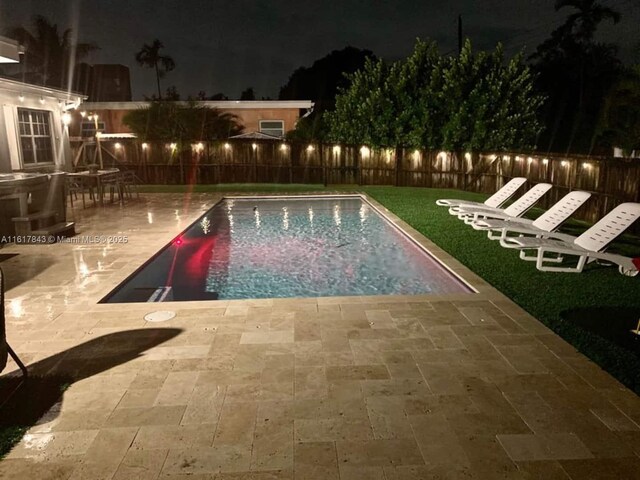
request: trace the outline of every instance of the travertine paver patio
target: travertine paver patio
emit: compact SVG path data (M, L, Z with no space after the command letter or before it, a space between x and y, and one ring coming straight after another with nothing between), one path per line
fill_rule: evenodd
M46 358L106 335L138 329L182 329L152 347L74 383L62 399L0 464L1 478L76 479L84 478L145 479L423 479L552 479L640 478L640 399L518 307L438 249L433 250L481 291L477 294L450 296L324 298L173 303L161 306L178 312L174 321L147 325L142 316L159 305L106 305L95 303L219 198L213 195L147 195L141 201L100 209L74 210L81 234L129 235L128 244L86 245L8 246L0 254L18 253L1 264L8 276L8 339L27 362L47 364ZM61 367L90 364L93 354L113 351L104 346L77 354ZM122 348L145 350L144 335L126 333Z

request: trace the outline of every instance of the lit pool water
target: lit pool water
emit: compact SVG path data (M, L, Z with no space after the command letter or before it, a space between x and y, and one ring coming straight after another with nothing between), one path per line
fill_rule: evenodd
M438 294L470 292L469 288L382 216L374 207L359 196L342 197L228 198L217 204L104 300L110 302L228 299L408 294Z

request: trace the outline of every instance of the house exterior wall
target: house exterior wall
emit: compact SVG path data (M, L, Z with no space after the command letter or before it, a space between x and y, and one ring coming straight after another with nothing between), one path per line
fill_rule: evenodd
M284 124L284 131L286 132L294 129L296 123L301 116L301 111L312 108L313 102L292 102L266 101L244 102L229 101L217 102L203 102L204 105L235 115L246 132L260 131L260 120L282 120ZM84 104L81 109L86 112L97 114L100 122L105 122L105 133L132 133L130 129L124 124L123 119L127 112L147 106L146 102L98 102ZM71 131L71 136L80 136L80 127L82 120L80 111L75 111Z
M62 116L64 109L79 105L82 99L80 96L52 89L45 88L5 79L0 79L0 172L6 173L18 170L42 169L59 170L68 170L71 165L71 153L68 129L63 125ZM18 123L18 108L25 108L49 112L52 138L53 163L48 164L26 165L23 162Z

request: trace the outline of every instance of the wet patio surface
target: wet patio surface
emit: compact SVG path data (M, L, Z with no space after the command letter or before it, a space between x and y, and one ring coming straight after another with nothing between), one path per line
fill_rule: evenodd
M414 231L415 237L477 289L479 294L250 300L153 304L96 304L99 300L220 198L214 194L147 194L122 206L72 210L81 235L126 235L129 242L117 244L10 245L0 250L0 265L7 276L7 339L22 358L38 371L72 376L76 380L0 464L0 478L77 479L387 479L640 479L640 399L524 311ZM147 323L143 317L147 312L170 309L178 315L165 323ZM11 363L3 375L16 368Z

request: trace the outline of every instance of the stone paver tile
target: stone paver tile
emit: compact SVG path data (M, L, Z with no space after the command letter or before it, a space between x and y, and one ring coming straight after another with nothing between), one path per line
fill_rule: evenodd
M196 386L192 394L181 421L182 425L201 424L217 424L224 400L227 387L210 383Z
M433 327L427 328L427 332L436 349L456 349L463 348L464 346L458 337L449 327Z
M321 337L322 347L324 352L350 352L351 349L348 337L348 330L321 330Z
M293 480L294 477L293 470L285 470L258 471L242 472L228 472L215 474L212 478L212 480ZM185 480L192 480L191 475Z
M387 367L392 378L421 378L422 376L413 356L408 352L382 352L382 359Z
M357 365L353 366L330 366L326 367L326 376L328 381L355 380L386 380L390 378L389 371L385 365Z
M251 446L256 425L257 405L255 402L236 403L224 403L222 409L215 436L214 442L214 446L229 445L236 445Z
M295 433L294 437L296 442L321 442L352 439L357 440L371 439L373 436L371 425L369 419L353 419L342 417L330 418L310 420L301 419L294 422L295 428Z
M307 443L295 443L294 466L294 478L297 480L339 480L339 474L335 442L311 442Z
M167 456L168 449L141 450L129 449L114 475L113 480L128 480L132 479L141 480L153 480L157 479Z
M251 446L241 445L215 445L212 447L197 447L185 449L170 449L162 470L162 474L177 474L188 475L190 476L185 478L192 478L190 475L206 473L227 472L240 472L249 471L251 460Z
M153 406L160 390L158 389L131 389L126 391L116 408L136 408L149 407Z
M191 372L173 372L169 373L155 400L155 406L186 405L189 401L191 395L195 387L199 372L193 371Z
M60 405L56 404L32 427L28 431L28 433L44 433L68 431L87 430L99 430L105 426L111 413L109 410L78 410L63 412L59 410Z
M518 469L524 480L570 480L570 478L559 462L555 461L526 461L522 462L516 462Z
M616 431L640 431L640 427L626 415L613 406L612 408L599 408L591 409L591 412L610 429Z
M112 427L143 426L146 425L178 425L185 411L185 406L157 406L149 408L124 408L115 410L111 415L108 421L108 425Z
M261 344L284 343L292 343L294 340L294 330L285 330L283 331L269 331L247 332L241 334L240 344Z
M39 460L19 458L13 459L4 459L0 464L0 478L7 479L27 479L50 480L64 480L68 479L72 472L77 466L77 456L69 456L65 457L58 457L53 460L44 462Z
M327 379L325 367L321 366L300 367L296 366L294 373L294 392L296 398L311 398L326 397L327 393ZM333 368L342 368L340 367L330 367Z
M378 466L374 467L369 467L345 465L339 465L340 480L360 480L364 479L371 480L386 480L385 477L383 467Z
M536 434L496 435L499 441L511 459L515 461L528 461L573 459L592 458L593 456L586 446L580 440L576 435L569 433L561 433L557 434Z
M116 408L125 393L126 389L112 390L102 391L98 390L92 391L86 391L75 393L70 393L64 395L61 410L62 412L73 411L80 411L89 409L94 410L106 410L110 411Z
M467 461L466 455L457 436L452 432L451 428L444 415L438 414L411 416L409 419L411 425L417 442L425 462L429 465L443 465L447 466L460 465L465 465Z
M480 411L478 407L468 395L412 395L403 398L403 409L407 415L421 415L438 414L451 415L458 414L479 413Z
M565 460L560 462L565 471L568 473L572 480L640 480L640 458L636 457L627 457L629 458L599 459Z
M82 455L86 453L99 432L98 430L79 430L79 431L27 434L22 439L11 451L5 458L12 459L23 458L30 459L53 458L60 456L78 455Z
M70 479L75 480L90 478L95 479L111 479L128 450L137 432L137 427L129 428L114 428L104 429L100 431L94 440L78 466L73 472Z
M413 439L379 439L377 440L353 441L340 441L336 442L336 447L338 455L338 461L340 465L359 466L369 466L408 465L421 465L425 463L415 440Z
M430 395L431 391L428 386L426 381L422 378L409 378L407 379L375 380L365 380L360 382L362 389L362 395L366 397L373 396L389 396L404 395L408 396L417 395Z
M454 432L459 435L487 435L510 434L531 433L531 430L519 415L506 412L502 415L498 413L492 414L482 413L456 414L448 414L447 419Z
M419 466L411 466L383 467L386 480L423 480L427 479L450 480L480 480L480 478L475 476L471 468L467 465L453 464L446 465L436 464L431 464Z
M139 449L161 449L199 447L207 447L212 445L215 431L215 426L205 424L203 425L174 425L144 426L140 428L132 444L132 448Z

